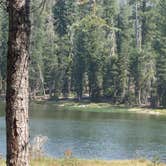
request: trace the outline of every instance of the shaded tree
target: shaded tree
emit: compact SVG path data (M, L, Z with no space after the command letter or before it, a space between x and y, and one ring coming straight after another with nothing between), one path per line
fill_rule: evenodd
M6 104L6 117L7 151L7 166L29 166L28 149L29 138L28 123L28 100L29 96L28 89L29 88L28 81L29 52L28 51L29 47L30 25L30 18L29 20L30 12L30 0L23 1L18 0L14 1L7 1L8 5L9 21L9 31L8 44L7 67L7 81Z

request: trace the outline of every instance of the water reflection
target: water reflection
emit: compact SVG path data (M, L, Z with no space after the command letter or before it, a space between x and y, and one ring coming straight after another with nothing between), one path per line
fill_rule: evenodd
M111 159L124 159L133 158L137 156L144 156L150 158L155 155L160 156L163 161L166 161L166 117L162 116L140 115L131 114L123 113L96 113L64 111L59 111L54 107L46 105L32 105L30 113L31 118L30 123L30 132L31 138L39 134L47 136L49 139L45 147L47 154L51 156L58 157L62 157L65 150L70 148L73 152L74 156L81 158L88 158ZM0 151L5 154L5 132L4 117L0 117L0 128L1 132L0 137Z

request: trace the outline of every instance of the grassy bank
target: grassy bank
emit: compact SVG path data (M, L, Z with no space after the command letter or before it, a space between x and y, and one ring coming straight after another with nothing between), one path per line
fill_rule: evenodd
M166 115L166 109L157 108L155 109L150 108L146 107L139 107L123 105L124 104L118 105L112 104L108 102L103 102L93 103L88 100L83 100L85 101L78 102L71 100L63 100L55 101L44 100L40 101L33 101L32 104L35 103L41 104L46 104L51 105L60 110L73 111L78 111L95 112L115 112L132 113L144 114L157 115ZM3 107L2 109L4 109L4 105L3 103L3 106L0 106L1 107Z
M148 161L142 159L138 160L131 160L113 161L107 161L91 160L87 160L69 159L60 159L56 160L50 159L43 159L39 160L35 160L31 161L31 166L166 166L166 164L161 163L157 163ZM0 161L0 165L2 166L6 166L4 161Z
M92 103L88 101L78 102L76 102L68 100L64 100L62 101L46 101L46 103L54 105L56 107L61 110L71 110L80 111L97 112L123 112L140 113L144 114L161 115L166 115L166 109L153 109L145 107L131 107L124 105L114 105L110 103L106 102Z

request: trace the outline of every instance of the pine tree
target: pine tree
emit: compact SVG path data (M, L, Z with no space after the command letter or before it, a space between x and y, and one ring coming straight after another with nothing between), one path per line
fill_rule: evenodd
M60 36L64 36L62 35L67 34L67 30L69 22L68 14L67 10L66 1L64 0L58 0L54 6L53 10L55 23L55 30L59 35Z
M6 158L7 162L7 166L29 166L29 143L28 116L29 94L29 76L28 72L29 60L29 53L30 21L30 1L17 0L15 1L8 1L9 26L8 48L7 63L7 80L6 103L6 127L7 149L7 154Z
M0 94L2 93L4 94L5 93L6 81L5 83L6 77L6 61L7 47L7 43L8 27L8 23L6 18L8 18L7 14L3 8L0 8Z
M62 0L58 0L55 4L53 10L54 19L55 23L54 28L55 26L55 31L57 34L59 38L59 40L57 44L58 48L57 52L59 68L61 69L62 80L61 84L62 86L57 88L62 89L62 94L67 97L70 92L71 78L71 62L72 48L70 38L70 27L77 17L76 16L75 10L76 10L75 2L67 0L68 1Z
M148 104L148 98L150 97L151 93L152 82L154 82L155 72L155 53L153 48L153 44L155 28L155 23L154 25L155 19L155 3L148 0L140 0L138 1L131 1L134 7L133 17L134 21L135 29L135 37L133 41L137 41L135 43L135 50L131 51L133 52L133 57L131 54L131 67L131 72L134 79L135 89L135 99L137 104ZM132 70L134 71L136 72L132 72ZM147 74L142 74L145 73Z
M73 61L73 70L72 72L73 76L74 90L76 91L78 100L80 100L82 97L83 93L83 89L84 85L83 83L85 70L86 58L86 54L87 54L85 46L86 41L85 37L85 33L78 29L75 33L75 37L73 43L73 50L74 54Z
M117 29L115 28L111 31L107 31L106 33L104 45L105 45L104 51L105 57L105 61L103 67L103 95L107 97L111 97L114 101L116 101L117 93L117 81L118 73L117 54L116 35ZM117 1L113 0L107 0L109 1L103 0L102 3L103 12L102 15L103 19L106 20L107 24L112 27L116 27L117 21L117 16L119 11Z
M157 91L159 103L162 106L166 107L166 45L165 47L166 39L166 28L165 30L166 24L166 0L160 0L158 4L158 12L159 14L157 20L157 33L155 46L157 54L158 52L157 61L157 66L156 64L157 70L157 76L156 74L157 80Z
M40 10L39 10L40 9L36 10L31 14L32 25L31 30L31 41L30 52L31 56L30 71L30 82L31 96L35 97L37 95L45 95L44 80L44 64L43 60L44 54L44 49L45 43L47 40L45 24L47 23L47 19L49 18L49 14L46 11L46 9L43 9L42 14ZM35 6L35 1L34 4Z
M131 44L132 26L130 22L129 18L131 15L131 10L129 6L127 5L122 7L121 8L120 12L118 16L117 25L120 30L116 33L117 41L117 45L118 63L118 87L117 87L119 99L122 102L127 102L124 100L128 100L129 94L130 93L129 90L129 60L131 49Z

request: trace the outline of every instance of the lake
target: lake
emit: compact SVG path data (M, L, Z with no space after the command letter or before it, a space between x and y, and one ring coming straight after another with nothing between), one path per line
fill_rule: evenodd
M73 153L74 157L88 159L104 159L108 160L117 159L130 159L140 157L145 157L151 160L154 156L158 156L162 161L166 162L166 116L158 116L141 114L123 113L96 113L71 111L67 111L57 110L55 106L51 105L43 104L32 104L30 110L30 133L31 139L37 135L47 136L48 140L44 146L46 154L50 156L57 157L63 157L65 149L71 149ZM5 127L4 108L4 104L0 103L0 153L5 155Z

